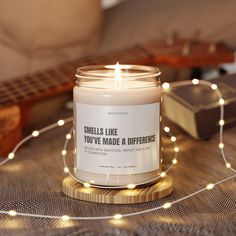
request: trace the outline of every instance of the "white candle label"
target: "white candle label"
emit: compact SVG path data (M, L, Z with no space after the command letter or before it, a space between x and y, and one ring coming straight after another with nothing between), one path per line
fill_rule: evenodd
M124 106L113 106L91 105L80 103L76 103L76 132L77 168L84 171L100 174L135 174L153 171L159 169L159 135L160 129L159 125L160 113L160 103L156 103L140 105Z

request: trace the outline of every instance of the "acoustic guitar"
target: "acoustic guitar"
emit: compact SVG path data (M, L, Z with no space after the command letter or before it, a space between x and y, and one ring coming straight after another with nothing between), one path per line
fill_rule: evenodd
M0 156L6 155L16 144L22 137L22 128L28 125L30 111L33 104L37 102L52 96L71 91L74 85L74 75L77 67L80 66L94 64L115 64L117 61L122 64L136 64L159 65L165 65L177 67L197 67L216 66L222 63L229 63L234 61L234 55L231 49L221 43L217 44L197 41L193 41L185 39L175 39L177 40L153 41L143 45L139 45L123 50L110 53L106 55L87 57L43 71L5 81L0 82Z

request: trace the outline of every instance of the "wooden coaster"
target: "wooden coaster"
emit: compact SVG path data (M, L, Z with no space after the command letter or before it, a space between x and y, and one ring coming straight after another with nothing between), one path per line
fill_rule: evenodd
M101 189L92 187L86 188L80 183L76 181L70 176L64 179L62 185L62 192L66 195L72 198L85 201L101 203L118 204L129 204L142 203L151 201L163 198L170 194L173 190L173 182L171 177L167 176L160 179L160 181L150 186L133 189L132 190L126 189L110 190L112 189Z

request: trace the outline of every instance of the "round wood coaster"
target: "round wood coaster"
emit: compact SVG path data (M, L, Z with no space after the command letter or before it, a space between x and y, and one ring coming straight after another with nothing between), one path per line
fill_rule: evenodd
M171 177L167 176L160 179L160 181L150 186L143 187L132 189L133 190L125 189L112 190L110 189L102 189L91 187L88 188L83 186L84 185L74 180L71 176L64 178L62 185L62 192L66 195L72 198L85 201L101 203L118 204L129 204L142 203L160 199L170 194L173 190L173 182Z

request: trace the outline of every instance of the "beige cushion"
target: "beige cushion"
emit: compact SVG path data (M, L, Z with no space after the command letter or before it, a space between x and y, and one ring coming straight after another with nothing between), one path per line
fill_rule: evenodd
M0 53L1 57L0 66L0 80L42 69L83 56L93 49L99 37L102 13L99 0L59 0L55 1L41 0L0 0Z

